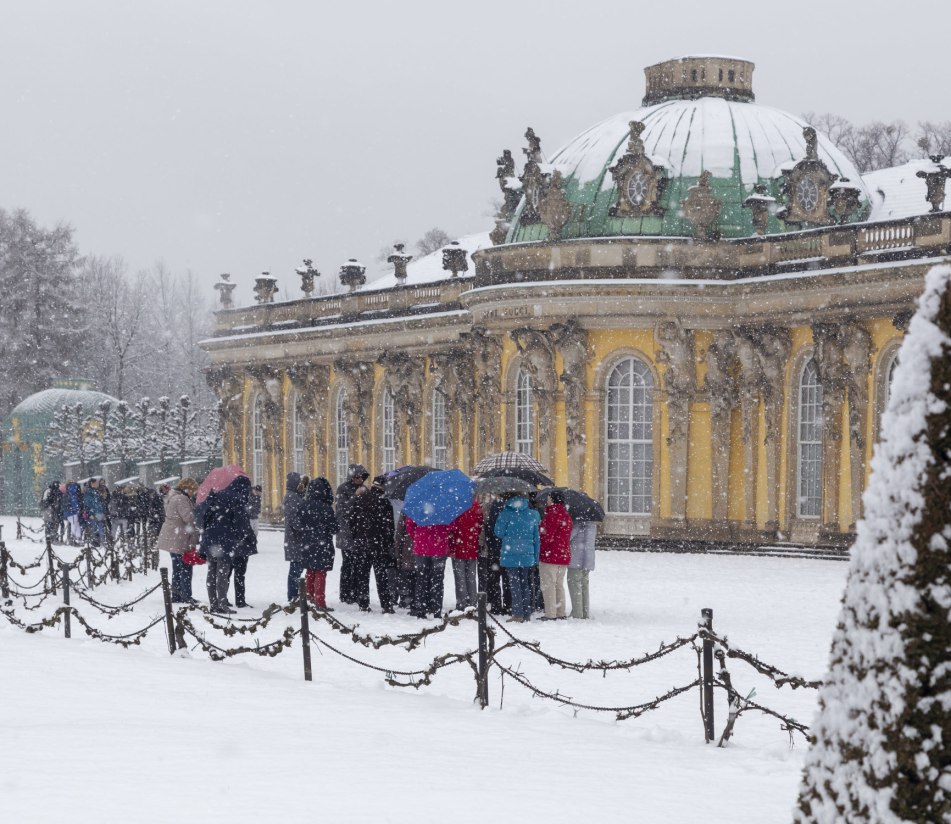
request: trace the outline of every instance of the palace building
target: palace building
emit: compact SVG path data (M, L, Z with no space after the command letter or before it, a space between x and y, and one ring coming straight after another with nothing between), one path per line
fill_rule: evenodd
M551 470L557 483L583 489L604 504L603 536L625 542L651 538L833 545L848 542L857 518L899 344L930 266L951 259L951 212L943 211L946 167L935 157L863 176L829 140L795 116L754 102L752 62L702 55L647 67L643 106L594 125L549 156L530 128L521 170L508 150L496 162L504 202L494 228L417 261L395 249L392 274L370 283L355 260L340 268L348 292L313 298L313 268L300 269L305 299L273 302L274 278L258 278L256 306L232 307L230 282L218 283L223 305L213 337L203 343L213 361L207 378L221 398L225 461L241 463L265 489L265 511L279 516L285 472L293 469L340 482L350 461L362 462L374 473L408 463L469 468L485 453L508 449L530 452Z

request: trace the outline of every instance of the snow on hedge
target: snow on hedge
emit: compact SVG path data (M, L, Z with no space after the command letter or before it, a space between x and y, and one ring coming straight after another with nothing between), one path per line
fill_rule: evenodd
M951 296L947 294L951 265L933 267L901 348L864 503L866 516L858 526L839 622L832 641L830 672L820 693L820 708L813 728L814 744L806 759L795 822L951 822L951 584L949 544L951 537L951 407Z

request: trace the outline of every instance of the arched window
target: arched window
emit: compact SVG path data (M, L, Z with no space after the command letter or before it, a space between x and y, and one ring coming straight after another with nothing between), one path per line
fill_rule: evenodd
M335 408L336 465L337 485L341 484L347 479L347 470L349 463L349 437L346 413L346 395L345 391L339 391L337 397Z
M516 378L515 431L515 450L519 452L534 455L535 451L534 440L534 412L532 379L531 374L519 368Z
M396 447L396 431L394 398L388 387L384 392L382 400L382 425L381 429L382 441L382 471L387 472L395 469L397 464Z
M292 441L293 453L292 457L293 471L303 474L305 471L305 424L301 410L299 394L295 392L292 398L292 414L291 418L292 426Z
M886 394L885 396L886 406L891 397L894 377L898 364L898 351L896 351L892 357L888 366L886 374Z
M263 422L263 402L260 395L256 395L253 402L252 411L252 472L254 484L265 484L264 469L265 463L264 458L265 440Z
M432 394L432 461L435 468L441 470L446 469L448 460L446 398L442 391L435 389Z
M608 377L606 389L606 454L608 511L613 513L646 515L652 512L653 426L653 380L649 367L638 358L628 357L617 364Z
M822 492L822 390L814 360L810 360L803 369L799 382L797 431L798 437L797 488L797 500L796 511L799 518L819 518L821 514Z

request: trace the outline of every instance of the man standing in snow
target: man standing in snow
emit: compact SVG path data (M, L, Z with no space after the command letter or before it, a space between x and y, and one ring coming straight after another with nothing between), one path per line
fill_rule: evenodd
M365 488L364 483L369 474L365 467L359 464L351 464L348 469L348 479L338 487L336 494L336 513L338 524L337 544L341 551L342 560L340 578L340 603L356 604L356 596L354 590L354 558L350 528L350 511L355 501L358 489Z

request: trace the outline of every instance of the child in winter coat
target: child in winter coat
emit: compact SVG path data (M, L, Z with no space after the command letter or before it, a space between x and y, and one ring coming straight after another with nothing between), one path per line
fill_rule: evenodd
M530 620L532 605L532 571L539 561L540 545L539 534L540 516L525 497L516 496L509 499L495 523L494 534L501 540L500 563L508 575L512 596L512 621L523 622Z

